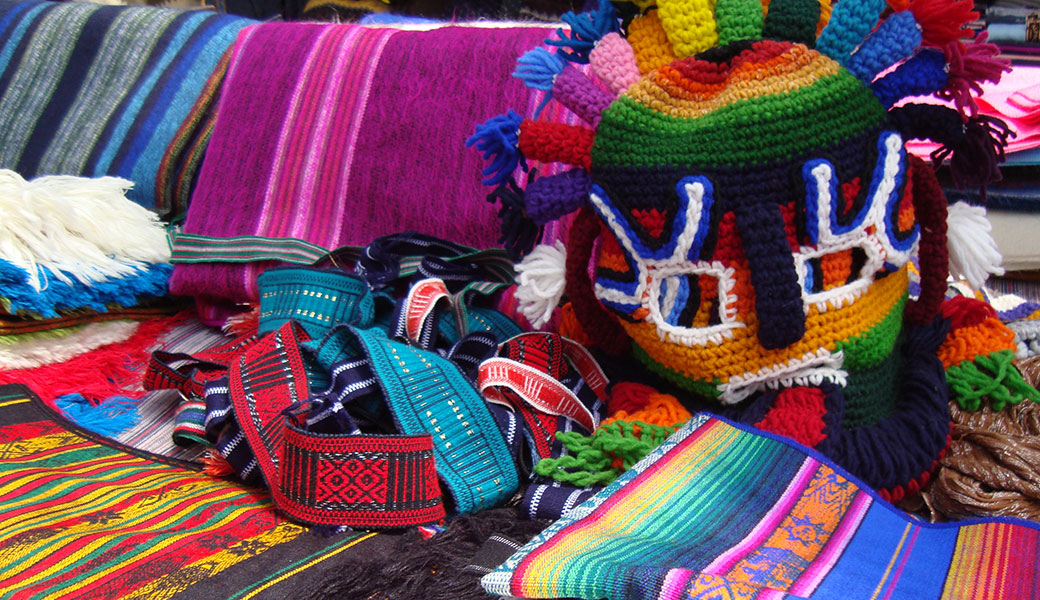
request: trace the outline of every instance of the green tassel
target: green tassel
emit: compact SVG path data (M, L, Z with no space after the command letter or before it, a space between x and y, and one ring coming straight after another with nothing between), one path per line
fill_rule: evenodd
M983 399L989 399L991 408L995 411L999 411L1009 404L1017 404L1027 399L1036 402L1040 402L1040 392L1025 381L1012 363L1015 354L1010 350L1004 350L986 355L979 355L972 361L965 361L947 369L947 381L952 397L962 409L973 411L980 409Z

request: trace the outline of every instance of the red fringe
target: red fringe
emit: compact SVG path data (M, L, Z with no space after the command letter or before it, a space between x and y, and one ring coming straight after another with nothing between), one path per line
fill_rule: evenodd
M912 0L909 5L909 9L913 14L922 31L922 38L925 45L941 48L952 41L964 38L970 38L974 35L971 30L967 28L967 24L979 17L979 13L973 10L975 4L970 0Z
M157 345L159 337L186 320L191 312L183 312L172 316L142 321L133 335L125 341L110 344L85 353L61 363L47 365L32 369L23 369L0 371L0 384L25 384L52 408L56 398L64 394L79 393L95 404L107 398L118 395L139 398L145 394L141 386L143 372L151 353Z
M222 456L211 450L207 450L202 459L203 467L202 472L211 476L218 477L226 477L234 474L234 470L228 462Z

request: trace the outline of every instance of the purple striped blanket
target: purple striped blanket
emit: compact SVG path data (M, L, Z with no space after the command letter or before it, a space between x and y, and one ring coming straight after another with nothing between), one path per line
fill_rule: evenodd
M545 27L484 28L449 26L423 31L341 25L271 23L246 28L236 41L212 136L184 227L186 233L225 239L230 237L297 238L327 249L348 245L362 246L381 235L410 229L479 248L494 247L499 236L495 206L486 202L479 154L463 147L475 124L518 105L533 114L539 100L509 75L517 57L550 33ZM172 292L220 301L242 302L256 300L256 277L271 262L177 264L171 284Z

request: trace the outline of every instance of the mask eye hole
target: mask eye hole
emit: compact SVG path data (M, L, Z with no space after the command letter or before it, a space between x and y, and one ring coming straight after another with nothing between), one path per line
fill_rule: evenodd
M808 258L805 262L806 270L803 283L806 294L815 294L838 288L852 283L861 278L861 273L868 259L866 251L861 247L853 247L822 255Z
M657 302L663 321L671 326L694 329L722 324L719 295L719 278L711 273L684 273L661 278Z

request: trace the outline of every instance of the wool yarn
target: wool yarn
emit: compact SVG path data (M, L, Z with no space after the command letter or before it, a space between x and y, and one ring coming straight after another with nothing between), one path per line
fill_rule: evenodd
M948 83L950 57L963 56L972 11L952 0L918 0L892 10L881 0L844 0L833 7L815 0L773 0L766 6L740 0L659 0L637 3L632 20L609 19L612 3L602 1L596 13L566 21L583 24L579 32L546 43L560 48L556 54L524 55L522 80L580 116L586 127L524 119L516 125L516 146L485 156L495 166L502 156L522 170L525 158L569 164L571 171L539 179L538 189L523 201L531 215L578 211L567 242L565 297L589 342L612 354L630 353L653 373L681 389L742 412L758 405L754 423L842 457L870 484L898 496L916 489L948 442L949 417L941 390L912 407L906 398L926 393L900 381L918 375L931 386L941 374L934 328L915 336L911 330L936 320L948 271L946 203L931 167L905 153L907 137L941 138L952 165L962 171L977 166L970 180L985 183L1005 141L1001 125L970 119L970 112L916 105L891 108L909 94L938 94ZM591 75L613 98L606 104L568 63L591 63ZM921 249L921 291L916 300L909 297L909 261ZM911 439L911 461L897 431L914 431L928 431ZM999 76L1000 69L973 70L979 77ZM479 129L469 143L491 142Z

